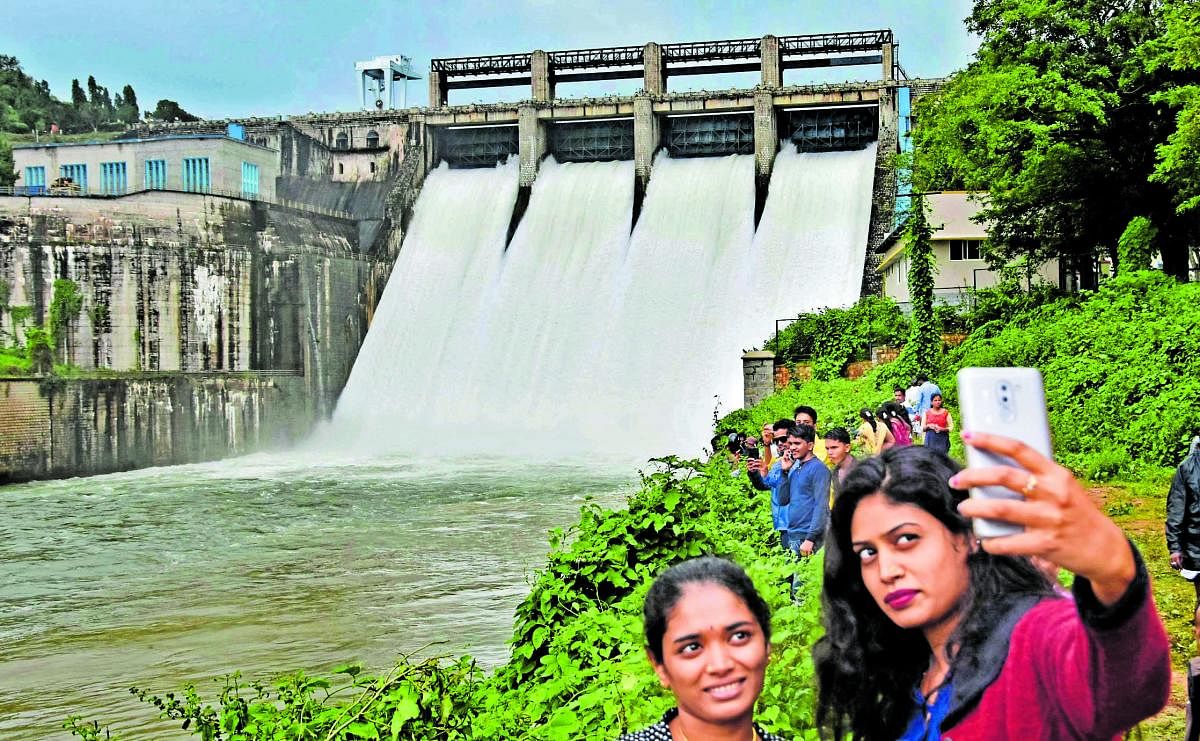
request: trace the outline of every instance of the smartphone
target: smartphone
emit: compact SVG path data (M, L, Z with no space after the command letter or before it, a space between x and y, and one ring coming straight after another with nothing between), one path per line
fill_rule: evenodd
M745 457L753 459L760 459L760 454L759 450L757 446L749 447L743 449Z
M1046 457L1053 458L1042 375L1036 368L961 368L957 373L958 393L962 428L969 431L1000 435L1020 440ZM1023 526L1003 521L977 518L974 522L975 534L981 538L1001 537L1022 532ZM970 467L1004 465L1020 467L1013 459L966 445L967 462ZM1001 486L973 487L969 493L972 498L1024 499L1021 494Z

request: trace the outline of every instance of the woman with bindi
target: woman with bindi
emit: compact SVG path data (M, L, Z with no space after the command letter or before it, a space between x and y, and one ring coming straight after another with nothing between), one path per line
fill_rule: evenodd
M643 613L647 655L662 685L672 692L678 705L653 726L622 736L621 741L783 741L779 737L759 729L753 722L754 705L762 689L769 652L770 626L769 609L742 568L726 559L704 556L672 566L657 577L646 596Z
M962 469L945 454L920 446L896 448L858 464L847 476L831 513L823 588L825 634L814 649L818 689L818 723L830 737L875 741L977 739L1112 739L1160 710L1167 701L1170 680L1169 645L1151 596L1149 577L1139 554L1119 528L1097 509L1072 473L1018 441L993 435L963 433L964 442L1014 460L1017 465ZM1030 560L1034 555L1075 573L1071 597L1061 596ZM999 519L1024 526L1021 533L981 541L973 534L971 518ZM1023 499L967 499L968 488L1000 485L1023 495Z

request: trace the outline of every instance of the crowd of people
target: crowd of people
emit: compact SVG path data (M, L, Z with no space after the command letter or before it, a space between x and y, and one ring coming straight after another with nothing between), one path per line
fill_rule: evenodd
M857 431L834 425L818 435L819 412L808 405L762 429L762 437L728 438L728 450L756 490L769 491L773 524L780 546L802 559L824 550L821 596L824 633L813 650L817 687L817 730L821 737L867 741L1036 738L1115 739L1162 708L1168 699L1171 672L1168 640L1151 595L1149 574L1137 549L1093 502L1071 472L1017 440L963 430L962 443L1012 460L1015 465L964 469L948 455L954 421L937 386L923 376L875 410L863 409ZM769 610L740 565L708 555L671 566L656 579L645 599L644 622L648 658L664 687L672 692L678 704L652 727L623 736L621 741L706 740L767 741L780 738L754 724L754 705L763 687L772 631ZM1194 463L1177 477L1167 535L1177 568L1200 568L1200 458L1193 450ZM972 518L1007 520L1024 528L1018 535L982 540L973 533ZM1022 495L1022 500L970 499L971 487L1002 486ZM1060 568L1075 574L1069 590L1057 581Z

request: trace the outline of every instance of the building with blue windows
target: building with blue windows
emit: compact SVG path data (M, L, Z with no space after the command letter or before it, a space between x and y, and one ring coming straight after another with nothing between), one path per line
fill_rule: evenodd
M105 142L65 143L18 145L13 147L17 192L28 195L57 195L120 196L151 190L160 190L219 195L256 200L275 201L275 179L279 173L279 154L277 150L229 134L201 134L172 135Z

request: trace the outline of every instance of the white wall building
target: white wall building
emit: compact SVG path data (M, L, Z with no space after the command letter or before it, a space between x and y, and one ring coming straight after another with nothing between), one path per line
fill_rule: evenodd
M938 269L935 278L935 298L949 304L964 302L970 290L995 286L999 280L998 274L990 269L979 250L988 236L987 226L971 220L981 209L981 203L970 198L975 195L967 192L944 192L926 195L929 222L933 230L931 242ZM895 239L885 241L880 249L886 250L877 269L883 274L883 294L904 305L910 301L908 286L909 259L906 240L902 235ZM1060 283L1058 260L1051 260L1038 267L1031 275L1033 282Z
M81 195L119 196L147 190L160 190L218 194L255 200L274 201L279 164L279 151L221 134L182 134L124 141L19 145L13 147L17 192L28 195L41 195L59 178L70 178Z

